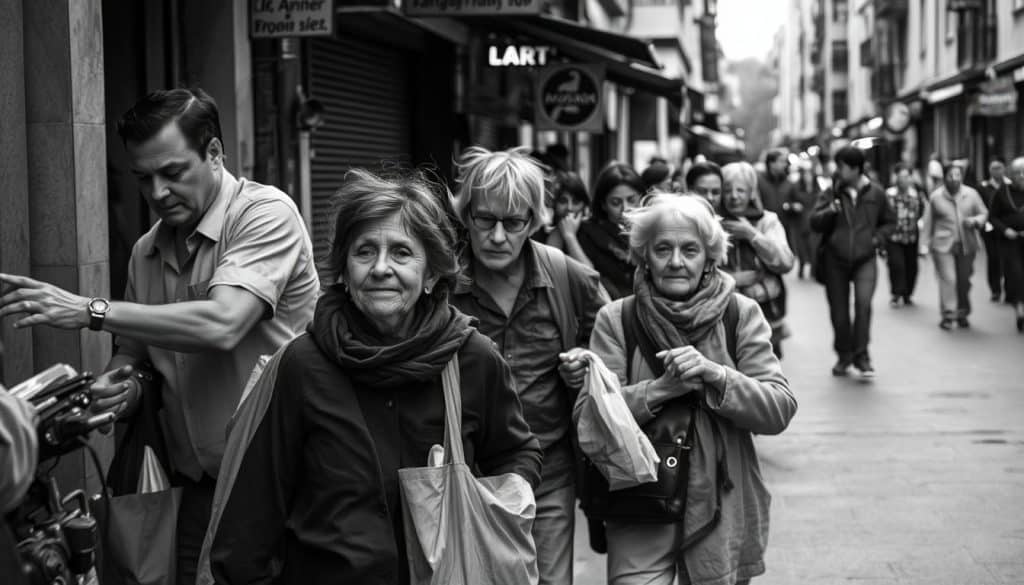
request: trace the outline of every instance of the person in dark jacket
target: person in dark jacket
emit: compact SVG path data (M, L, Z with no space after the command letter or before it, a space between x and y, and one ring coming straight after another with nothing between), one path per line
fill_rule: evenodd
M1010 177L1012 184L1008 190L1001 195L994 198L990 207L989 220L999 238L999 251L1005 272L1006 286L1006 298L1012 300L1014 305L1017 331L1024 333L1024 156L1013 160L1010 169Z
M986 275L991 295L990 299L994 302L998 302L1002 299L1004 291L1004 269L999 250L999 242L1002 237L989 220L981 234L986 254ZM998 197L1006 197L1011 181L1006 176L1006 168L1004 162L996 156L989 164L989 178L982 182L978 189L987 210L991 211L994 200ZM1013 300L1009 295L1005 300L1012 304Z
M641 199L646 190L646 186L634 169L628 164L612 162L600 172L595 182L591 207L591 218L582 224L578 236L580 244L594 267L601 276L602 283L613 300L631 294L635 268L630 261L628 241L625 231L625 214L640 205Z
M287 583L350 583L392 585L409 583L406 542L400 505L398 469L427 466L431 446L443 444L445 410L441 372L457 353L462 378L462 440L468 465L483 475L518 474L533 488L540 480L541 451L523 416L510 371L490 340L475 330L472 320L447 302L460 271L454 250L455 234L439 199L428 184L414 177L382 178L365 171L351 171L339 193L330 269L338 278L320 297L308 332L292 341L280 356L272 399L247 447L214 536L210 558L213 577L218 584Z
M871 182L864 173L865 155L859 148L848 146L839 150L835 156L837 175L835 186L820 195L810 218L811 229L824 235L825 251L822 267L834 336L834 349L839 356L831 371L834 376L847 376L851 368L863 378L873 377L875 373L868 351L870 334L871 304L877 281L876 253L884 246L896 224L895 216L880 186ZM854 317L850 315L850 290L852 282L854 293Z

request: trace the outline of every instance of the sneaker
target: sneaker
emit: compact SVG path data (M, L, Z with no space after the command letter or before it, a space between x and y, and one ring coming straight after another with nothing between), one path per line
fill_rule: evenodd
M953 319L944 319L940 320L939 327L942 329L948 331L952 329L953 323Z
M957 324L959 328L965 329L970 328L970 324L967 318L958 318L957 320Z
M1002 296L1001 293L993 293L990 297L991 302L993 302L998 303L1001 299Z
M903 300L904 305L907 306L914 306L914 302L912 300L909 296L905 296Z
M833 376L842 377L848 376L851 365L850 363L844 360L839 360L832 368L831 372Z
M889 304L891 308L897 308L901 305L901 300L899 296L892 296L892 297Z
M875 370L868 358L861 358L856 360L853 366L861 378L873 378L875 375Z

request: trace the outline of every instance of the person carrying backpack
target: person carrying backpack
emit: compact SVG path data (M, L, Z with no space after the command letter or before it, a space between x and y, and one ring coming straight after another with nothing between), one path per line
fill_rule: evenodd
M494 152L478 147L468 148L460 163L458 187L451 203L455 214L467 229L469 242L465 260L466 281L457 286L450 302L464 313L478 319L477 330L491 338L510 367L526 420L543 450L542 479L535 491L537 508L533 529L541 585L571 585L573 577L573 546L575 515L575 460L571 428L571 412L586 372L586 362L570 350L587 345L597 311L608 301L597 272L568 257L558 250L531 240L529 236L548 221L542 169L521 149Z
M657 482L613 492L587 489L582 498L586 514L605 520L608 550L608 581L616 585L689 583L693 585L744 584L763 572L770 497L762 480L752 434L772 435L784 431L797 410L797 402L771 345L771 328L755 301L736 293L734 279L717 268L728 248L728 236L703 198L660 195L630 215L630 255L638 267L633 295L610 303L598 313L589 347L619 379L627 405L661 457Z

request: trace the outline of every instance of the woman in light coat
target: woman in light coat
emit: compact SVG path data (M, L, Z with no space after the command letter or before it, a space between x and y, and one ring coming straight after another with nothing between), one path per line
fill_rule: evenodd
M627 356L622 321L623 300L614 301L598 312L590 347L619 378L630 410L641 427L658 417L667 401L693 394L700 401L695 420L698 439L690 455L690 471L684 521L657 523L607 521L609 583L616 585L671 585L677 577L680 585L741 585L763 572L770 498L761 476L752 438L753 434L772 435L783 431L795 413L798 405L771 345L771 328L755 301L736 294L733 278L717 268L726 255L728 236L703 198L657 195L629 216L631 257L638 266L634 290L637 323L658 351L665 373L657 378L638 350ZM737 303L736 360L731 359L722 318L731 301ZM720 505L720 518L708 534L683 551L683 540L691 540L697 527L707 526Z

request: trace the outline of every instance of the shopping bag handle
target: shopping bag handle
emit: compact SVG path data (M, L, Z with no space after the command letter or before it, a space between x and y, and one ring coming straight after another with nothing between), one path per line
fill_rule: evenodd
M445 409L445 430L444 441L445 463L464 464L465 458L461 430L461 412L462 408L461 395L461 384L458 356L457 352L447 364L442 373L442 384L444 393Z

